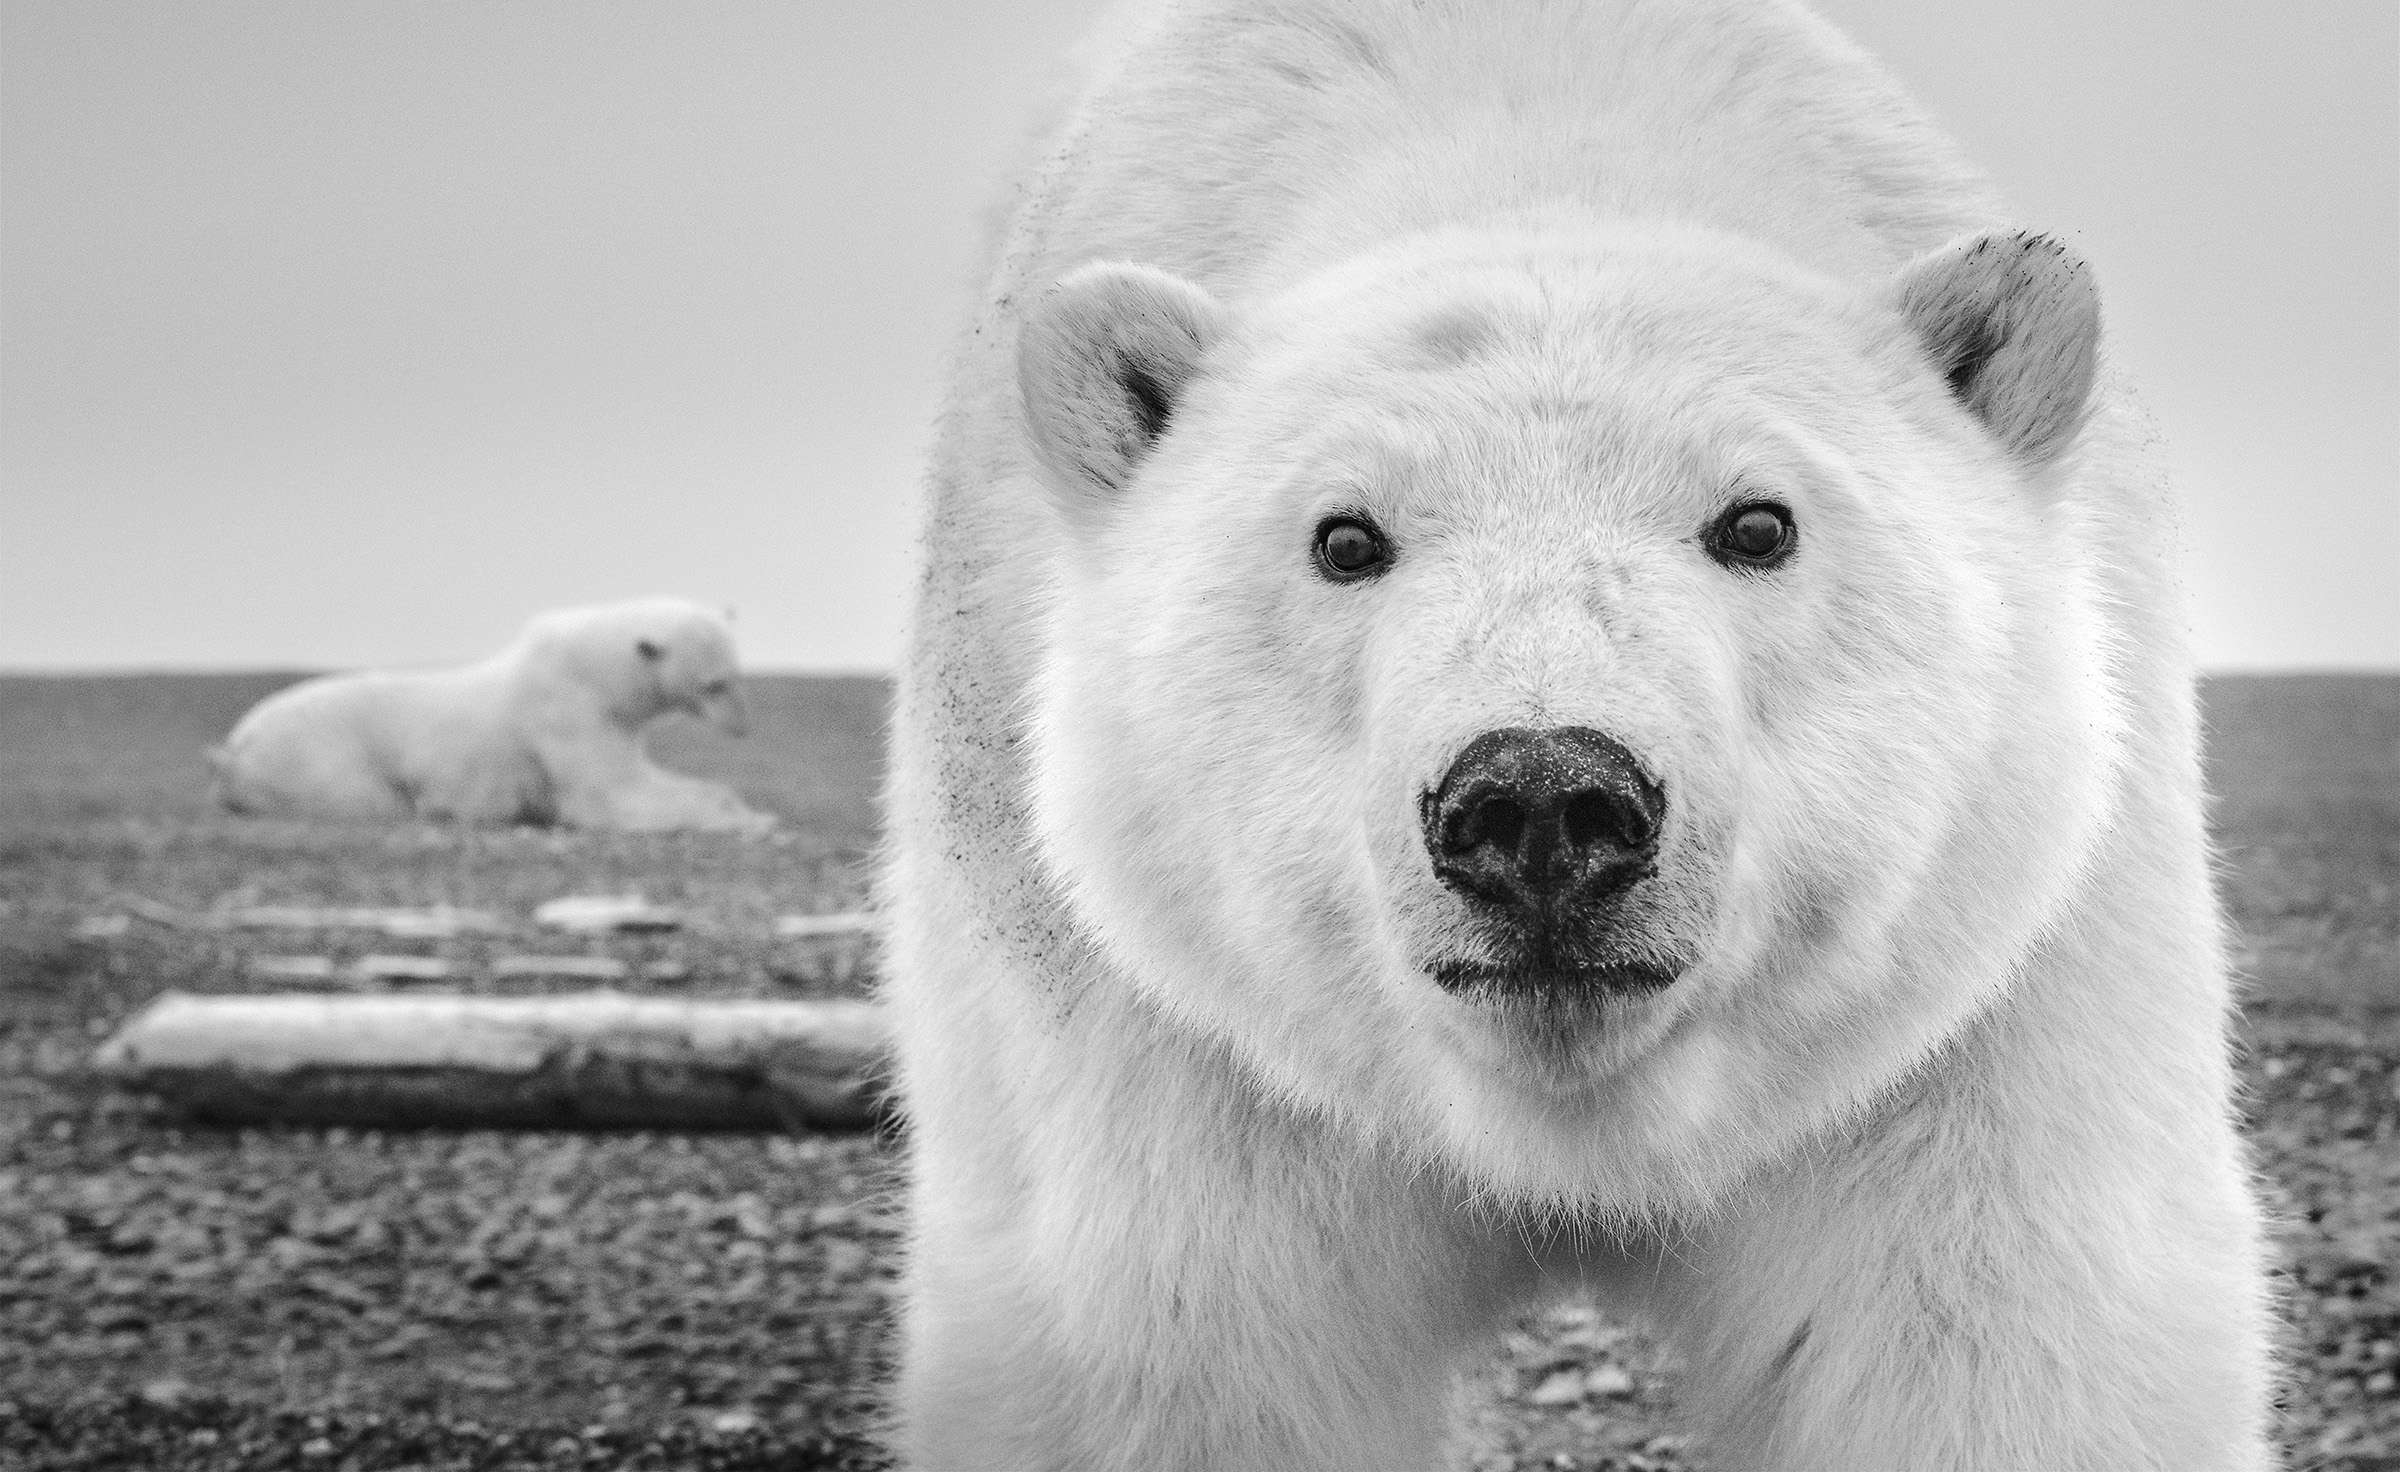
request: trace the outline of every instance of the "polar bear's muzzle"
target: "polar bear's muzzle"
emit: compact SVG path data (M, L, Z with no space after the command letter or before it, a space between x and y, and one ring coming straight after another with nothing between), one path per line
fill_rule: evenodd
M1445 962L1432 968L1437 981L1452 991L1510 995L1650 991L1672 982L1675 970L1644 957L1640 937L1624 935L1627 893L1652 873L1667 807L1665 791L1620 742L1592 728L1488 730L1467 745L1435 788L1420 795L1424 842L1437 878L1468 903L1486 954L1477 960Z
M704 693L694 707L694 713L732 737L747 736L750 723L748 707L742 691L738 687L730 686L722 690L710 690Z

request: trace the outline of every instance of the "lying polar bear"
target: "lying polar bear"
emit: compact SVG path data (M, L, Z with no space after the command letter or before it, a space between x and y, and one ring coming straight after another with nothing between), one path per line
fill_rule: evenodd
M442 819L629 830L765 830L776 820L747 806L723 785L668 771L650 762L641 745L642 728L668 710L686 711L738 736L747 728L731 631L723 615L688 600L661 597L542 613L505 649L485 661L450 671L345 673L308 680L273 694L250 711L212 756L218 801L234 811L279 816Z

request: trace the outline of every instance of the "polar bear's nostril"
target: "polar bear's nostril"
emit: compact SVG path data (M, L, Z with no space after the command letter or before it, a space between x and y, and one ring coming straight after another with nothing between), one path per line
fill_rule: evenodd
M1437 876L1453 889L1486 902L1517 910L1548 909L1560 900L1596 900L1632 884L1648 867L1664 815L1665 794L1621 744L1595 729L1573 727L1542 730L1516 728L1487 732L1467 745L1426 803L1425 841Z
M1467 808L1460 814L1461 820L1445 840L1445 848L1454 853L1468 851L1479 845L1488 845L1504 851L1512 851L1519 846L1527 819L1525 809L1505 794L1493 794Z
M1648 805L1635 793L1595 787L1575 793L1564 805L1562 819L1568 844L1581 848L1613 842L1627 849L1639 849L1652 843L1656 836L1656 818Z

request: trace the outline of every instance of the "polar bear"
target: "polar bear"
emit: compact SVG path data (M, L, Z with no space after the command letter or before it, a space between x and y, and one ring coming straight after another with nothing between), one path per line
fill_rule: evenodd
M2227 981L2210 882L2173 522L2150 433L2105 354L2093 275L2058 239L2027 232L1870 59L1790 0L1188 0L1135 6L1105 35L1058 139L1024 189L942 418L888 793L889 997L911 1142L911 1231L892 1436L915 1469L1396 1469L1439 1465L1456 1365L1545 1295L1589 1295L1655 1321L1681 1345L1712 1465L1763 1470L2260 1468L2270 1369L2258 1208L2228 1103Z
M411 816L472 822L560 824L591 829L764 831L775 823L720 784L665 770L649 760L640 742L643 728L666 711L683 710L739 736L747 724L730 624L721 613L688 600L662 597L551 611L535 617L512 643L488 660L450 671L344 673L307 680L270 696L246 714L212 756L219 802L236 811L267 815L397 819Z

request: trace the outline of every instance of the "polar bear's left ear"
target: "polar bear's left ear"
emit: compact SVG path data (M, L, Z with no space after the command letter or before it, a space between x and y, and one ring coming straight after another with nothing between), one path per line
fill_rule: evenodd
M1200 287L1153 267L1100 262L1074 270L1034 306L1020 329L1017 353L1018 378L1028 432L1070 516L1107 499L1123 487L1171 421L1207 349L1225 332L1226 309Z
M2092 274L2081 258L2052 237L2028 232L1968 236L1919 259L1902 270L1897 287L1898 308L1959 399L2017 458L2036 470L2051 466L2072 442L2085 416L2097 365L2099 305Z

